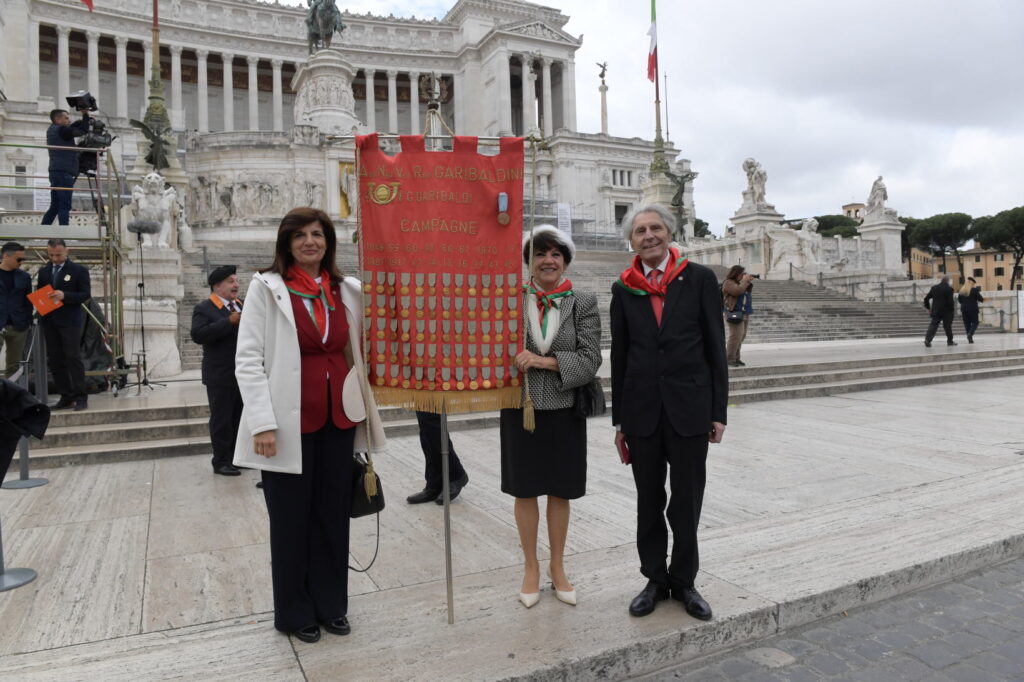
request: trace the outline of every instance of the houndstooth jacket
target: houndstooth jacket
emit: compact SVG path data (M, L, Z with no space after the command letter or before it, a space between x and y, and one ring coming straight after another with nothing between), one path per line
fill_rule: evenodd
M560 326L546 356L558 358L559 371L532 368L528 370L529 391L536 410L554 410L573 407L576 388L585 385L594 378L602 362L600 343L601 327L596 295L591 292L574 290L574 294L561 300L559 305ZM527 324L526 350L540 354L531 332L531 325Z

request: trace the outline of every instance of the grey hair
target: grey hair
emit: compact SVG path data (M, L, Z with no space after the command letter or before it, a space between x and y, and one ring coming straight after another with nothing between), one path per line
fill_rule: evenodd
M640 206L630 211L623 219L621 223L624 237L629 243L636 218L640 213L652 212L659 215L669 232L671 239L676 239L676 228L677 230L676 218L662 205L654 203Z
M948 274L943 275L943 276L940 281L945 283L949 283L951 280L951 276Z

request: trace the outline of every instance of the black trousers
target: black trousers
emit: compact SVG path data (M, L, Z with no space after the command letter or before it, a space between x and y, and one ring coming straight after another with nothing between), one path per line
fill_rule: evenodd
M302 473L298 475L263 471L264 494L269 514L275 626L280 631L291 632L319 622L326 622L347 614L347 591L354 429L339 429L330 422L318 431L302 435Z
M935 336L940 322L947 338L947 342L952 342L953 338L952 325L954 314L951 312L943 315L932 315L925 340L930 343Z
M78 326L61 327L43 322L42 327L46 345L47 359L57 392L61 397L72 400L87 399L84 369L81 347L82 329Z
M966 336L972 337L976 331L979 325L979 313L977 312L969 313L965 311L962 315L962 319L964 324Z
M709 442L707 434L680 437L673 428L664 411L653 435L645 437L626 436L631 458L631 466L637 489L637 543L642 575L661 585L674 589L693 586L699 566L697 531L703 500L706 478L706 459ZM666 567L668 544L666 517L673 534L671 564ZM667 473L671 487L671 495L666 513L667 496L665 486Z
M2 482L12 461L21 437L20 432L12 425L4 420L0 422L0 482Z
M231 464L233 457L243 404L237 383L229 385L207 385L206 388L210 410L209 429L213 451L212 464L214 468L224 464Z
M419 437L425 460L425 474L426 488L440 491L443 487L441 445L441 428L440 415L434 413L417 411L416 415L419 427ZM459 459L449 438L448 442L449 460L449 481L456 481L465 475L465 471Z

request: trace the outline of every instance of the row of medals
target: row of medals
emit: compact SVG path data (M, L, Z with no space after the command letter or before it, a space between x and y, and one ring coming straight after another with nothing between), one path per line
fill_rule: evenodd
M364 271L364 314L370 338L371 378L376 385L407 389L476 390L519 385L518 371L509 360L507 369L503 358L513 358L519 350L519 287L517 274L482 275L458 273L404 273Z

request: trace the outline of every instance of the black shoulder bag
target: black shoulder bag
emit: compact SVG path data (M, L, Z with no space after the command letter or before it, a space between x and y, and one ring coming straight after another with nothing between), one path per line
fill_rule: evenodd
M575 389L574 404L575 413L579 416L585 418L604 415L606 411L606 404L603 385L600 378L596 376L590 382ZM575 313L576 309L575 304L573 310L574 326L578 327Z
M384 495L380 479L374 470L372 460L368 454L353 453L352 504L349 518L358 518L372 514L376 515L377 532L375 549L373 557L367 566L361 569L348 565L350 570L358 572L366 572L371 568L378 555L380 535L380 523L379 514L385 507Z

